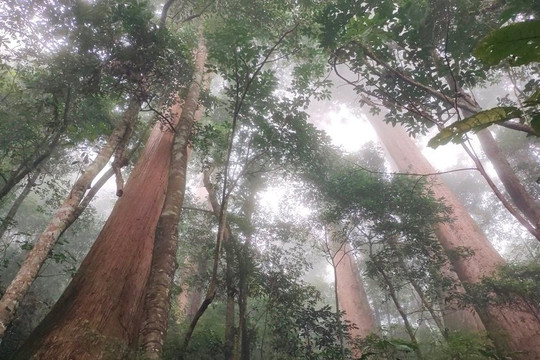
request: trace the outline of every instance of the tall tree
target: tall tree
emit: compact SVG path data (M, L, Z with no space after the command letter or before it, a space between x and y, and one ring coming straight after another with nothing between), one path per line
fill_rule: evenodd
M350 247L345 244L335 255L337 285L337 291L341 310L345 312L345 320L351 323L353 327L350 332L352 337L366 338L370 333L376 333L377 329L374 318L364 286L354 257Z
M498 268L505 262L485 237L466 210L447 187L439 180L434 178L430 184L436 198L442 198L447 205L451 207L455 221L437 225L437 234L442 246L450 253L459 253L459 249L464 247L473 251L469 256L450 256L455 270L462 282L478 283L485 276L495 275ZM535 339L540 333L540 325L533 312L527 311L514 307L477 309L483 323L497 345L505 344L505 337L511 350L521 352L527 352L526 358L534 359L540 355L540 345ZM372 124L396 165L402 171L423 174L432 178L436 172L405 132L401 129L395 128L380 121L373 120ZM461 320L465 328L476 329L481 328L472 311L462 313Z
M106 144L97 155L95 160L86 168L84 172L75 183L71 191L36 242L21 266L17 274L8 287L0 300L0 339L4 334L15 315L18 306L27 292L54 245L63 232L77 219L76 213L88 189L94 179L105 166L122 141L125 145L130 137L140 108L139 100L133 99L125 111L122 121L110 136Z
M502 5L492 6L489 11L478 13L481 2L456 1L451 4L442 0L421 4L409 1L400 4L390 1L350 2L342 2L327 6L321 16L324 28L321 43L332 51L333 62L336 72L362 96L361 102L370 105L376 114L381 106L390 109L385 118L387 122L404 124L411 133L423 132L433 125L442 126L445 122L478 113L481 109L471 92L475 86L482 86L497 75L487 71L485 66L471 55L476 42L469 34L474 33L480 37L501 24L500 13L508 13ZM540 212L540 206L526 190L500 151L488 130L478 133L481 144L497 172L509 195L509 199L498 189L485 171L481 173L508 210L540 241L540 234L536 229ZM513 128L527 129L531 131L530 127L506 121L503 125ZM339 69L338 63L347 65L354 75ZM468 149L469 155L478 163L475 153ZM410 22L411 16L418 20Z
M183 107L182 113L174 130L174 138L170 156L171 160L168 174L169 178L164 206L157 224L151 271L146 292L144 309L145 317L141 333L142 346L146 356L150 359L160 359L163 344L167 331L167 324L170 305L170 296L175 272L177 267L176 256L178 245L178 225L180 217L185 193L188 158L188 147L199 102L207 54L205 40L201 36L195 58L195 71Z
M117 202L111 214L93 246L65 291L46 317L15 356L14 359L45 358L56 358L99 359L113 353L119 356L130 346L137 342L142 314L143 295L150 269L152 249L156 225L164 203L173 135L169 127L157 122L152 132L143 152L126 184L123 195ZM176 120L180 114L181 110L177 105L174 111Z

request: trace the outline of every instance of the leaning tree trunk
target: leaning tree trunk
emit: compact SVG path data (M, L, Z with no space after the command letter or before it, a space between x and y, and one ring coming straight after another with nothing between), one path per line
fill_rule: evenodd
M150 277L149 276L144 305L144 321L141 333L141 345L147 359L160 359L163 345L167 331L170 306L170 296L175 272L177 267L176 254L178 246L178 225L181 213L185 192L189 142L198 106L206 58L206 52L205 41L201 37L195 58L195 70L191 84L188 91L181 116L175 128L175 134L172 150L166 199L157 225Z
M97 360L107 356L119 359L127 346L133 345L137 342L142 314L143 295L150 268L155 229L164 202L173 133L161 124L157 124L152 132L143 152L132 172L125 187L123 196L117 201L113 210L96 241L71 282L51 311L15 356L16 360L29 359L58 359Z
M513 204L517 207L530 222L534 229L540 232L540 207L536 202L531 195L525 188L510 165L507 159L502 153L489 129L483 129L476 134L486 155L494 167L506 191L512 200Z
M470 215L446 185L434 177L431 186L435 198L442 198L452 209L455 221L439 224L436 230L440 243L446 251L453 252L463 247L471 249L475 252L469 257L450 257L455 271L462 282L477 283L484 277L495 275L499 267L505 262L489 242ZM525 310L517 306L502 306L497 308L491 307L485 311L478 309L478 313L481 317L482 321L496 345L507 344L510 350L525 354L520 358L527 359L540 359L540 324L532 311ZM399 170L423 174L434 174L435 171L403 129L395 128L380 121L372 120L371 122ZM454 310L464 329L476 329L481 328L478 318L472 309Z
M34 245L24 261L15 277L0 300L0 338L4 336L5 331L15 316L18 307L33 282L51 250L62 233L75 221L77 209L92 181L108 162L117 146L123 138L131 134L131 129L137 118L140 106L140 101L133 99L124 114L121 122L114 130L105 146L101 149L96 158L86 169L73 186L70 193L66 198Z
M537 232L531 231L539 241L540 235L538 234L540 223L540 204L532 196L523 185L512 168L507 159L501 151L489 129L484 129L476 133L483 150L493 166L506 191L510 197L514 206L521 211L532 227ZM460 94L461 100L451 105L456 106L460 109L465 117L469 117L483 110L476 100L470 96L464 91L459 83L452 77L452 76L448 75L445 77L449 86L456 94ZM440 64L442 61L435 51L432 56L435 62ZM519 217L512 213L512 216ZM485 176L487 181L491 181Z
M0 188L0 201L26 176L37 169L42 164L49 159L51 155L59 145L67 127L69 124L69 114L71 98L70 92L68 92L62 123L54 134L41 142L35 154L31 157L27 159L21 164L18 167L8 178L4 178L4 182Z
M214 300L217 292L218 280L217 276L218 266L222 245L232 242L232 232L226 220L226 204L219 204L215 187L210 181L210 176L213 170L213 166L203 172L203 182L208 194L208 198L213 212L218 222L218 233L216 242L216 246L214 250L212 272L209 284L204 298L193 317L179 350L178 360L183 360L193 334L198 322L209 306Z

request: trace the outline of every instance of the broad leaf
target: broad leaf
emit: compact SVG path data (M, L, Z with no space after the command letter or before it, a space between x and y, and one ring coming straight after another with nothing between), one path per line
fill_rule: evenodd
M531 126L536 134L540 136L540 114L536 113L533 113L532 116L530 123Z
M530 107L535 106L540 104L540 89L537 90L523 102L525 106Z
M463 120L458 121L443 129L434 137L429 141L428 146L434 148L446 144L451 141L458 142L462 139L462 135L471 130L478 131L490 125L523 116L521 110L514 107L497 107L485 111L479 112Z
M517 66L540 61L540 20L533 20L513 24L506 26L492 32L481 40L474 52L475 56L490 65L496 65L504 59L509 57L509 63L513 66Z

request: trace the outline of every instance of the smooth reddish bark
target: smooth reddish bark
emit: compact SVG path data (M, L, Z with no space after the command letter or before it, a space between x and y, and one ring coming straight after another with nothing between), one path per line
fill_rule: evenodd
M345 319L355 326L350 332L352 337L357 337L364 338L369 334L377 331L372 310L371 310L365 289L357 267L356 263L351 255L349 245L338 250L334 256L334 261L337 265L336 268L338 297L341 310L345 312Z
M131 135L131 129L136 121L140 106L138 100L133 99L124 113L120 124L115 127L106 144L102 147L93 161L76 181L71 190L45 228L26 257L15 277L10 283L0 301L0 338L4 336L6 328L14 318L19 305L37 276L49 253L65 230L77 219L76 214L80 203L83 199L87 190L98 173L104 168L119 144Z
M201 37L195 57L195 71L177 124L170 156L171 160L168 172L168 183L165 202L157 224L150 276L148 283L144 305L144 320L141 335L142 346L147 359L159 359L167 331L170 305L170 297L174 276L177 266L176 254L178 246L178 227L185 193L188 158L189 141L196 118L203 77L207 51L204 39ZM180 113L178 104L174 104L171 113Z
M441 198L452 208L454 221L439 224L436 229L439 240L446 251L454 252L462 247L472 249L475 253L468 257L452 256L451 260L456 273L462 282L477 283L484 277L495 275L498 268L505 262L489 242L465 208L445 184L432 175L430 184L436 198ZM504 344L512 351L520 352L520 359L540 359L540 324L533 309L529 311L519 306L491 307L485 311L478 311L488 332L498 346ZM403 129L391 126L376 120L371 120L372 125L400 171L407 171L418 174L435 174L435 170L422 154ZM479 326L477 317L472 309L461 310L460 319L463 329L475 329Z
M101 359L112 354L117 358L121 358L123 352L136 343L142 315L142 301L150 267L155 229L164 202L173 133L167 128L157 123L125 187L123 196L118 200L108 220L75 276L49 314L42 322L17 354L14 359Z

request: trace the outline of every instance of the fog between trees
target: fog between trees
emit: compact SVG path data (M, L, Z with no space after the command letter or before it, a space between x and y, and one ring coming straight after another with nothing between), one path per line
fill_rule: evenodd
M523 1L241 1L5 1L0 6L0 276L0 359L540 359L539 194L539 4Z

